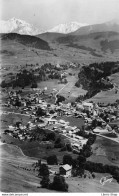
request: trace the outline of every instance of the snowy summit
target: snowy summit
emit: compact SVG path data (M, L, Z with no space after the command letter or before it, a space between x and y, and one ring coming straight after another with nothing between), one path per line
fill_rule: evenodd
M1 20L0 23L0 33L15 33L22 34L31 35L35 35L43 33L44 31L41 30L26 22L22 20L14 18L11 19L7 21Z
M61 24L60 24L49 30L47 31L50 32L54 32L67 34L75 31L80 28L84 26L85 26L89 25L85 23L72 22L67 23Z

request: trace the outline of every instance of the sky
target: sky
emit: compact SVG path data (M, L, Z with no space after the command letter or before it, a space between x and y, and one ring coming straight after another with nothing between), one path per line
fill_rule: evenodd
M76 21L82 23L92 24L101 23L115 19L113 18L119 19L119 0L0 0L1 10L1 16L0 18L3 20L8 20L14 17L25 21L34 25L42 28L43 29L48 29L53 27L61 23Z

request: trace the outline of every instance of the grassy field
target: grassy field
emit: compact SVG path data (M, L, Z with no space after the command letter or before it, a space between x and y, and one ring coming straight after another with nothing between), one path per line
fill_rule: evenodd
M76 126L80 128L84 125L84 120L81 118L75 118L71 116L72 117L63 116L62 118L58 117L57 119L61 119L67 121L68 121L70 126Z
M89 158L90 161L103 163L104 164L114 165L119 166L119 144L115 142L108 139L107 139L97 136L96 140L92 147L93 151L93 155Z
M115 192L117 191L118 193L118 188L119 186L115 181L114 179L111 183L107 182L103 187L100 183L100 179L104 176L108 176L110 174L99 174L95 173L96 178L95 179L87 177L90 176L91 175L86 175L88 176L85 178L77 178L79 177L73 178L69 178L66 180L69 185L69 192L74 192L77 193L75 192L88 193L86 194L91 193L98 192L96 193L107 192Z
M67 77L68 85L66 85L66 87L62 90L60 94L64 96L65 96L65 97L67 100L67 102L75 101L75 100L78 96L86 94L87 91L81 88L82 87L78 88L76 87L75 84L77 82L78 78L78 74L80 70L81 69L78 69L74 71L72 69L71 72L73 75L71 76L68 75Z
M38 84L38 88L43 89L46 87L47 87L47 89L46 93L48 93L48 94L54 91L52 90L55 89L58 91L66 85L64 84L59 83L59 80L49 80L47 81L43 81L39 83Z
M92 101L96 103L103 103L107 104L110 103L114 103L119 97L119 90L116 95L115 93L115 90L113 89L107 91L103 91L99 93L92 98L87 100L88 101Z
M12 136L2 134L2 141L5 141L5 143L10 144L16 145L21 148L23 152L26 156L33 157L39 159L47 159L48 156L56 154L58 159L58 162L61 163L63 158L63 155L67 154L71 154L74 159L75 157L76 159L77 155L72 153L73 152L64 151L60 151L60 148L54 148L48 149L49 144L40 144L40 142L36 141L28 142L30 141L21 141L17 139L12 137ZM67 141L68 143L68 139L67 139L63 136L61 136L62 140L65 142Z
M47 190L47 189L38 188L40 187L40 181L41 179L37 177L36 173L33 170L32 164L37 161L37 160L26 157L24 157L19 149L12 145L7 145L5 144L1 146L0 145L2 154L1 155L1 162L0 169L2 172L0 173L1 181L1 191L4 192L43 192L47 192ZM50 190L48 191L49 192L50 192ZM54 192L53 190L52 192Z

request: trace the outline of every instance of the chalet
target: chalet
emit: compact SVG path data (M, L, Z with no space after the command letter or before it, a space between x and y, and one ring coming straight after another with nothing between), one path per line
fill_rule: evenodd
M98 110L94 110L93 112L93 116L98 116Z
M61 124L66 125L64 126L69 125L69 122L63 121L65 120L60 119L59 122Z
M85 102L83 104L84 109L90 111L94 110L93 109L93 103L89 103Z
M71 176L72 166L71 166L67 164L63 165L59 168L59 174L64 176L67 177Z
M62 133L66 133L66 130L62 130Z
M77 110L79 111L83 111L84 109L83 105L78 103L76 107Z
M11 125L9 125L9 129L10 131L14 131L15 129L15 127Z
M72 144L73 149L80 150L80 148L81 144L73 143L75 144Z
M48 124L56 124L57 122L57 120L55 119L48 118Z
M75 139L80 140L82 138L80 136L76 135L75 134Z
M88 139L83 139L82 138L81 143L82 146L87 143Z
M85 117L85 120L84 121L90 124L92 123L92 119L90 118Z

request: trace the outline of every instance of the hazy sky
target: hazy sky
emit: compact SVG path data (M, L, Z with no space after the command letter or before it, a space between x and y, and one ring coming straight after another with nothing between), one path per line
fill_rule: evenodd
M111 20L111 19L118 18L119 20L119 0L0 0L0 4L2 5L2 14L1 18L4 20L7 20L13 17L15 17L26 21L40 27L45 29L54 27L56 25L62 23L73 21L84 23L92 24L96 23L100 23Z

